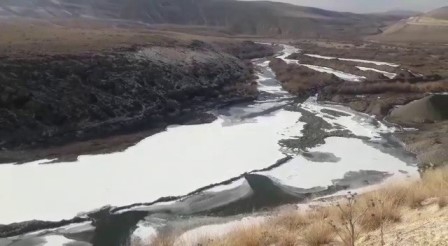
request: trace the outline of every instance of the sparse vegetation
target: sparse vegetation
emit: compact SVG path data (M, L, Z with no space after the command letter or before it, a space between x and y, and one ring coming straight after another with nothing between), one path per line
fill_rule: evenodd
M331 94L361 95L366 94L394 93L411 93L444 92L448 91L448 80L441 80L439 81L433 81L417 83L399 82L392 82L388 81L380 82L370 82L362 83L348 82L340 84L334 86L330 86L324 89L324 93Z
M426 171L418 181L396 184L368 193L358 196L351 194L346 198L333 205L323 206L307 211L288 210L280 213L270 218L264 223L239 228L224 236L216 238L211 235L204 237L198 245L207 246L231 246L235 245L248 246L270 245L289 246L304 245L308 246L331 245L343 245L347 246L360 245L367 245L361 240L374 241L376 245L389 245L390 236L386 237L389 230L400 223L406 214L432 204L440 210L446 210L448 194L448 167L438 169ZM166 239L159 238L150 245L165 246ZM405 230L396 235L406 234ZM183 245L191 245L187 243Z
M315 246L326 245L334 241L335 237L335 232L331 226L323 220L318 220L306 227L302 235L303 241L305 245L310 246Z

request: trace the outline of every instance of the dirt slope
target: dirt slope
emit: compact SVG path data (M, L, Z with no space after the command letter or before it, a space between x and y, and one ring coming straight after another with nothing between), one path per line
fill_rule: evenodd
M402 212L403 217L401 222L396 224L390 224L385 227L384 237L385 245L391 246L400 245L413 245L448 246L448 222L448 209L440 209L435 205L430 205L419 210L413 210L409 209ZM379 245L380 237L380 232L378 230L368 234L360 241L360 245L369 246Z
M439 19L448 20L448 6L431 11L424 16L431 17L437 19Z
M368 38L377 41L396 42L415 42L444 43L448 43L448 6L443 8L437 9L421 16L408 18L400 21L390 26L381 34Z
M416 101L410 103L392 110L388 119L394 122L405 124L419 123L432 122L442 121L448 119L448 112L446 112L446 106L448 102L448 95L432 95Z

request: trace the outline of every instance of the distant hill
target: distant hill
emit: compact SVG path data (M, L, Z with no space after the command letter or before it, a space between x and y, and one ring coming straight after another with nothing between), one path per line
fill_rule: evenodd
M376 35L369 38L371 39L380 41L397 42L409 42L448 43L448 7L444 7L429 12L423 15L402 20L386 28L382 34Z
M228 0L80 0L76 1L70 0L1 0L0 5L0 17L7 18L15 17L44 18L49 19L60 18L118 19L136 21L151 24L162 24L219 27L232 34L292 37L305 37L309 38L326 37L344 38L375 34L387 21L391 21L391 17L386 17L329 11L315 8L297 6L289 4L264 1L249 1L251 2Z
M448 20L448 6L447 6L445 7L444 7L431 11L425 15L425 16L433 18L438 19Z
M423 14L422 12L406 10L395 9L397 10L392 10L380 13L377 14L393 16L403 17L407 17L418 16Z

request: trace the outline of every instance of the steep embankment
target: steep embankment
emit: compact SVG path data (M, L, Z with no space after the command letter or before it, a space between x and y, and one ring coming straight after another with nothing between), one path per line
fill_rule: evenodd
M428 166L442 166L448 164L448 154L446 150L448 149L448 138L446 134L448 131L448 111L446 107L448 104L448 95L433 95L414 101L410 103L392 110L387 119L393 122L407 126L419 128L418 131L405 132L398 135L406 144L406 148L416 154L420 162Z
M371 35L379 32L379 28L390 21L397 21L397 17L373 15L361 15L349 13L342 13L281 3L262 1L204 0L175 0L171 1L159 0L139 0L131 1L127 0L103 1L90 0L74 2L67 0L41 0L37 1L19 0L7 0L0 3L0 16L7 17L30 17L44 19L76 18L110 20L137 21L149 24L164 24L199 27L210 27L217 30L223 34L237 34L271 36L304 37L336 37L340 38L355 37L362 35Z
M184 46L172 47L154 46L135 51L98 52L90 54L39 56L24 58L6 57L0 65L0 123L1 148L18 149L49 145L55 145L75 140L82 140L144 129L164 128L167 124L203 122L209 121L214 118L204 112L212 107L222 104L254 98L257 92L252 80L252 67L234 56L219 51L210 45L199 41L192 41ZM2 161L13 161L15 156L9 157L5 150L2 154ZM238 46L238 42L231 50L240 56ZM252 45L256 51L259 46L252 43L245 43L246 47Z
M409 125L423 123L431 123L441 121L448 120L448 113L445 107L448 105L448 96L444 95L432 95L416 101L414 101L408 104L392 110L388 117L388 119L394 122L402 124Z

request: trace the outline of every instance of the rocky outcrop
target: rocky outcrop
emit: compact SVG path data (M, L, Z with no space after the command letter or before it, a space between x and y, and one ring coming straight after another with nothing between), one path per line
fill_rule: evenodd
M399 107L391 111L391 112L387 118L390 121L405 125L409 125L423 123L433 123L448 120L448 110L446 107L448 104L448 95L432 95L427 97L417 100L405 105Z
M215 106L232 102L251 99L256 96L256 85L252 83L252 67L233 56L217 51L201 42L194 42L188 47L152 47L136 52L123 52L35 57L24 59L5 58L0 65L0 147L4 149L17 149L60 144L75 140L83 140L144 129L161 128L173 123L204 122L214 119L204 112Z
M399 107L391 111L386 120L406 126L418 128L418 131L405 131L397 134L400 139L406 144L406 149L411 152L415 153L423 168L446 165L448 164L448 154L446 150L448 149L448 138L446 134L448 131L448 110L445 105L448 105L448 95L431 95Z

